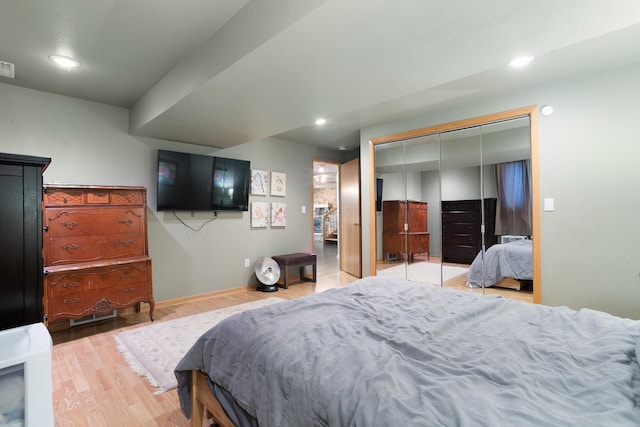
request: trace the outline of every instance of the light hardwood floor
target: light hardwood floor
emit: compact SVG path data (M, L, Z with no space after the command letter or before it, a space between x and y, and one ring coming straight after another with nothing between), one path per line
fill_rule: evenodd
M144 305L140 313L129 312L113 319L75 327L71 330L54 331L52 335L54 342L52 357L53 402L57 426L99 427L124 426L188 426L188 422L180 410L176 389L157 395L153 394L154 390L143 377L138 376L127 365L117 349L114 337L118 332L150 322ZM287 299L293 299L332 288L341 287L357 279L345 273L336 272L331 268L319 269L316 284L303 282L292 285L275 293L264 293L253 290L246 290L169 305L159 304L155 311L155 321L159 322L260 299L276 296ZM447 285L465 290L463 277L450 280ZM526 300L526 294L509 291L497 291L506 295Z

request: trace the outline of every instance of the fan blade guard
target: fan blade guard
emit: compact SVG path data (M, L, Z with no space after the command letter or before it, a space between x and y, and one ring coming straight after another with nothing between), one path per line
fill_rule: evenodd
M280 268L276 261L269 257L261 257L256 261L255 268L255 273L257 278L262 284L267 285L272 285L278 282L280 275Z

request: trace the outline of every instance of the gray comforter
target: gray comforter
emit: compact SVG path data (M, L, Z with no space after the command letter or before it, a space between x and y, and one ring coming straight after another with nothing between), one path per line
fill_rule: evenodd
M189 370L196 369L207 373L213 381L229 392L261 426L408 426L413 425L472 426L533 425L619 426L640 425L640 369L636 352L640 323L595 311L533 305L493 296L483 296L390 278L369 277L342 288L245 312L228 318L203 335L177 366L178 391L184 413L189 415Z
M482 287L484 278L484 287L489 287L497 283L507 277L519 280L533 280L532 253L532 241L527 239L523 239L504 244L495 244L485 251L484 258L481 251L476 257L472 263L467 274L467 281L470 287Z

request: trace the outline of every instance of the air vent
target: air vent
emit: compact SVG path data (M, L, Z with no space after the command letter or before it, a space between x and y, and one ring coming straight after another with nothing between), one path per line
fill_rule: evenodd
M3 61L0 61L0 77L15 78L15 65L12 63L7 62Z

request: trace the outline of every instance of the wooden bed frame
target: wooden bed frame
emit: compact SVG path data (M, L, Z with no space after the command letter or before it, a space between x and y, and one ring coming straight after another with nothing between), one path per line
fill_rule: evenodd
M235 424L229 419L221 405L209 388L206 375L199 371L193 370L191 374L191 427L202 427L205 419L211 419L218 425L224 427L235 427Z

